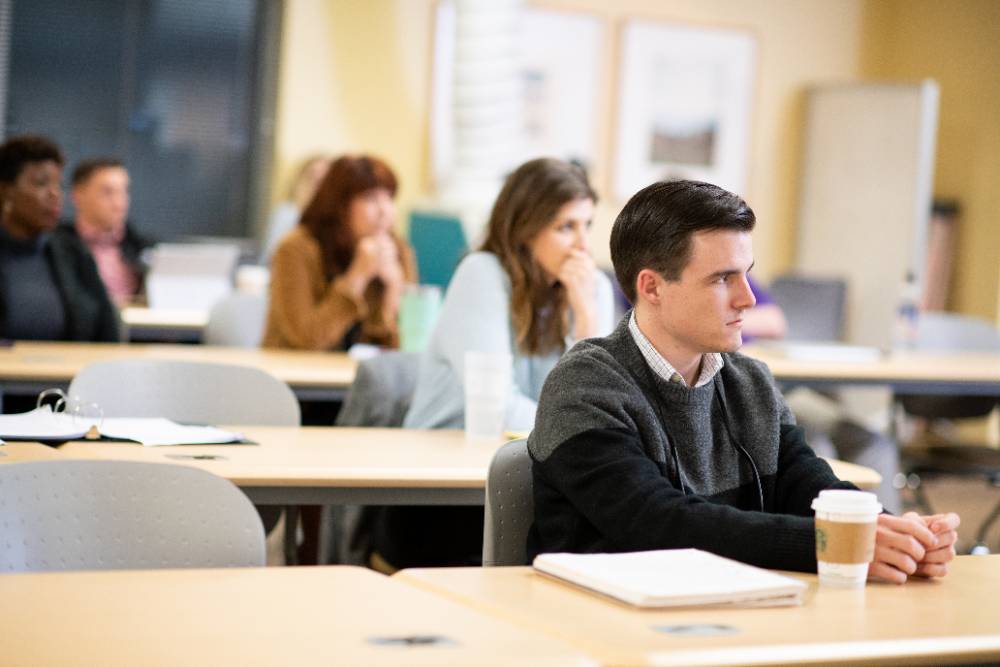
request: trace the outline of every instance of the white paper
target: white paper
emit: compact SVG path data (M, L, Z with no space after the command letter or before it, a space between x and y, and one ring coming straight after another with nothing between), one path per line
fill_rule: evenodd
M99 430L105 437L133 440L147 446L155 446L189 444L218 444L236 442L243 439L242 434L226 431L210 426L197 426L181 425L164 418L105 418Z
M244 435L208 426L193 426L181 425L164 418L107 418L100 420L70 416L64 413L53 413L48 405L26 413L0 415L0 436L10 439L47 441L83 439L92 425L97 425L101 435L110 438L132 440L147 446L190 444L218 444L242 441Z
M0 415L0 435L10 439L33 440L63 440L83 437L87 430L88 426L74 421L72 417L63 413L52 413L50 406L47 405L25 413L9 414Z

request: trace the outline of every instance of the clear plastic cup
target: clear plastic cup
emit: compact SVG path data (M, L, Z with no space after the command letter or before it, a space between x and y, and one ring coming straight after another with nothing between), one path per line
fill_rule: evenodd
M511 354L468 351L464 358L465 430L467 438L480 440L500 438L503 433L508 399L512 383L512 358Z

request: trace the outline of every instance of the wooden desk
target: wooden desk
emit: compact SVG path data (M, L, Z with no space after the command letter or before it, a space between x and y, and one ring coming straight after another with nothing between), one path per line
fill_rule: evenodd
M766 609L690 609L667 611L637 610L535 574L528 568L459 568L404 570L393 578L453 599L512 623L540 631L568 643L608 665L724 665L907 664L993 662L1000 660L1000 556L959 556L946 579L938 581L913 581L903 586L873 583L862 591L818 589L815 575L795 575L811 584L803 606ZM734 633L708 636L686 636L661 632L658 626L723 625Z
M3 663L7 665L345 665L587 665L593 663L566 645L473 611L458 604L357 567L312 567L308 568L237 568L221 570L175 570L17 574L0 574L0 599L5 609ZM416 638L408 644L387 645L376 643L379 638ZM420 643L420 637L445 637L448 641L435 644Z
M62 455L57 449L42 444L29 442L9 442L0 446L0 464L9 463L30 462L44 460L54 460L62 457Z
M195 466L228 479L239 485L255 504L293 505L298 504L422 504L483 505L488 464L503 441L487 442L466 441L463 431L324 427L225 427L242 432L258 445L220 445L161 447L143 447L132 443L68 442L58 451L68 457L175 463ZM881 481L876 471L860 466L831 460L836 474L869 489ZM221 457L217 459L198 459L202 456Z
M36 393L46 388L57 386L67 387L74 375L83 367L95 361L123 359L162 359L226 363L257 367L288 383L301 400L329 400L341 397L354 378L357 363L344 353L317 352L190 345L152 344L82 343L19 341L9 348L0 348L0 391L7 390L23 393Z
M76 458L97 458L187 464L218 474L240 486L255 504L444 504L483 505L487 466L502 442L469 442L459 430L418 430L379 428L226 426L243 433L258 445L214 445L147 448L132 443L72 442L61 446L60 454ZM222 458L205 460L195 456L214 456Z
M985 353L959 353L920 351L894 351L884 354L874 361L838 361L806 360L795 358L795 347L787 344L756 344L746 346L741 352L765 362L777 380L784 383L817 387L831 387L841 385L885 385L900 393L975 395L1000 395L1000 355Z

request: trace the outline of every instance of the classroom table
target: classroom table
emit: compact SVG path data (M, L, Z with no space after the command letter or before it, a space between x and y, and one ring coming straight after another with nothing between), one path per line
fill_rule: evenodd
M0 392L7 391L22 394L34 394L51 387L66 388L73 377L83 367L96 361L127 359L162 359L236 364L261 368L288 384L300 400L336 400L342 398L354 378L357 363L345 353L171 344L140 344L16 341L12 346L0 348Z
M10 442L0 445L0 464L11 463L30 462L48 460L55 460L64 456L55 448L38 443L28 442Z
M377 428L224 426L242 433L257 445L214 445L145 447L132 443L93 441L70 442L59 447L60 454L70 457L174 463L196 466L233 481L258 505L360 504L365 505L482 505L489 462L504 440L468 441L462 431ZM881 480L876 472L866 467L831 460L836 474L867 488L874 488Z
M904 585L870 584L862 590L818 589L816 575L792 574L810 585L802 606L771 608L689 608L670 610L639 610L532 572L532 568L450 568L402 570L393 578L467 605L471 608L566 642L606 665L852 665L996 663L1000 656L1000 556L958 556L944 580L914 580Z
M851 360L851 347L833 344L817 345L790 343L760 343L746 346L740 351L766 363L777 381L787 385L800 385L823 389L847 385L870 385L889 386L894 392L911 394L1000 395L1000 355L983 352L964 352L917 350L870 351L875 357L870 359L862 349L857 359Z
M336 566L303 568L251 568L0 574L0 602L5 610L3 665L391 665L498 665L521 664L561 666L596 664L578 651L536 632L528 631L362 568Z

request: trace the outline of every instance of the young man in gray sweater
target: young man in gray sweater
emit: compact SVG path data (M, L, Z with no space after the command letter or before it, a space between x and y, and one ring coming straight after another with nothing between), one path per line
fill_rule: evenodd
M812 499L824 488L856 488L836 478L827 463L813 454L764 364L740 354L742 313L755 304L746 277L753 264L751 234L756 216L740 197L705 182L675 181L654 184L634 195L617 218L611 234L611 254L618 280L634 307L609 337L582 341L567 352L545 381L528 447L533 460L535 519L529 538L529 556L551 551L602 552L694 547L763 567L811 571L816 569ZM879 517L875 557L868 574L902 584L910 575L943 576L953 555L959 519L955 514L884 516Z

